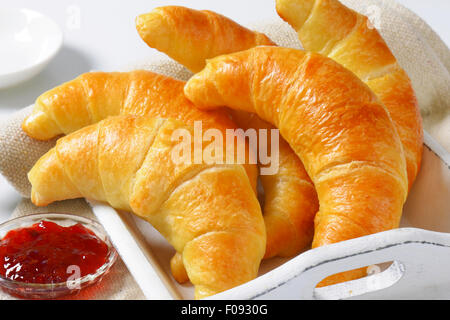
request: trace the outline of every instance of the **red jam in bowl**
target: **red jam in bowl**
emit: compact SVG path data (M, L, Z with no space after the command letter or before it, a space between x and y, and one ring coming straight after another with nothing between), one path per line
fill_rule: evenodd
M55 223L43 220L28 227L20 228L9 231L0 242L0 273L4 278L27 283L57 283L67 281L70 276L73 280L74 271L78 272L79 277L95 273L100 267L106 263L108 256L108 246L90 230L79 223L67 227L61 226Z

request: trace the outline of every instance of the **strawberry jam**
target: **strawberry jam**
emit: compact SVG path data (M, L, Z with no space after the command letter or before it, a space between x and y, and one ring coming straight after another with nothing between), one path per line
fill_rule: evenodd
M65 282L70 276L73 280L74 269L79 270L79 276L95 273L99 267L106 263L108 255L108 245L100 239L90 230L78 223L68 227L64 227L52 222L44 220L29 227L19 228L8 232L0 242L0 273L3 277L13 280L29 283L52 283Z

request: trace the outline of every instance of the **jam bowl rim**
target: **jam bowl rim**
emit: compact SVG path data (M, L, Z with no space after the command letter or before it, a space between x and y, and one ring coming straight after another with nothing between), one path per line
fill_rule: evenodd
M96 236L106 243L108 250L105 263L96 269L95 273L91 273L78 278L76 281L77 288L69 288L67 280L62 282L48 283L35 283L19 281L8 278L0 274L0 285L6 289L14 291L18 289L38 290L37 294L41 291L66 291L70 292L74 291L78 291L89 284L99 281L106 275L117 259L118 254L102 225L98 222L89 218L73 214L62 212L53 211L46 213L34 213L10 219L0 224L0 233L6 233L19 227L7 227L22 222L25 224L21 227L26 227L44 220L50 219L51 222L57 223L57 220L67 220L75 224L80 223L95 233ZM25 225L28 220L30 220L29 225ZM0 240L5 236L0 235Z

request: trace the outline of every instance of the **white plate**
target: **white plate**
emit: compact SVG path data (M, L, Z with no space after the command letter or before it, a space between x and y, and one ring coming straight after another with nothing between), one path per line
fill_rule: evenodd
M29 79L37 74L44 69L44 68L57 53L61 47L63 40L62 32L58 25L49 18L37 12L27 9L0 8L0 88L9 87Z

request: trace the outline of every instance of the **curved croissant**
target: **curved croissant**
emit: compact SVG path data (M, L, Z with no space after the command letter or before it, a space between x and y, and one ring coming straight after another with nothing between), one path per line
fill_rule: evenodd
M32 187L32 202L37 205L46 205L54 201L83 197L107 202L115 208L132 212L150 222L174 247L182 256L189 279L195 285L195 298L202 298L228 289L255 278L265 250L265 228L260 207L245 171L241 165L194 163L192 151L190 161L174 161L180 141L173 138L176 130L184 130L193 136L193 128L179 121L130 116L120 116L109 118L59 139L56 145L38 161L28 174ZM186 144L193 148L194 141Z
M136 20L136 27L140 36L149 46L165 53L194 72L200 71L203 67L206 59L226 53L230 53L243 50L260 45L275 45L265 34L252 31L221 15L207 10L200 11L178 6L156 7L152 12L138 16Z
M276 45L262 34L248 29L221 15L211 11L200 11L178 6L166 6L155 9L149 13L140 15L136 20L136 27L142 39L150 46L164 53L194 72L200 71L204 66L207 59L223 54L235 52L251 48L260 45ZM314 216L318 209L318 202L315 190L300 160L285 141L281 138L279 142L279 170L275 174L259 176L265 192L264 211L264 217L266 222L267 244L265 258L276 256L293 256L309 245L312 241ZM265 129L269 131L274 127L252 114L242 112L232 112L233 119L242 129ZM172 264L172 270L177 270L176 263L180 259L173 259ZM177 272L181 274L176 278L182 279L182 272ZM268 144L272 140L268 137Z
M344 6L337 0L276 0L277 13L296 30L304 48L308 50L318 52L331 58L353 72L369 86L387 108L397 128L404 149L410 188L414 181L420 167L423 144L423 137L422 122L416 97L409 78L405 71L401 68L382 37L365 16L358 13Z
M181 120L201 120L206 127L235 128L236 126L226 113L221 111L205 112L196 109L184 95L183 90L185 82L144 70L137 70L129 72L93 72L85 73L70 81L56 87L46 92L37 98L31 115L26 118L22 125L23 130L32 138L43 140L47 140L62 134L68 134L86 126L100 121L110 116L121 115L154 115L175 117Z
M138 70L130 72L94 72L86 73L43 94L37 99L32 113L24 122L22 126L28 135L40 139L48 139L63 133L67 134L90 124L95 123L109 116L121 115L142 115L153 117L173 118L181 120L192 126L196 121L201 121L202 127L206 130L211 128L218 129L225 135L227 129L237 128L227 112L218 110L211 112L202 111L196 108L184 95L183 90L185 82L144 70ZM249 149L247 155L245 167L253 188L256 192L258 168L250 163L255 163ZM183 261L181 256L170 262L173 276L180 282L189 280L182 265L176 266Z
M42 140L49 139L61 134L68 134L88 125L96 123L110 116L123 115L143 115L151 117L174 118L191 125L196 121L201 121L202 127L206 129L211 128L220 129L224 135L227 129L233 129L237 127L227 112L221 111L206 112L198 109L184 96L183 90L185 82L149 71L137 70L129 72L91 72L83 74L74 79L48 91L37 98L31 115L25 119L22 125L23 130L31 137ZM246 161L245 167L253 187L256 191L257 170L253 156L249 149Z
M264 258L270 258L276 256L287 257L295 255L311 245L314 231L314 217L318 209L319 205L315 188L299 158L284 139L280 136L277 147L279 164L277 173L259 176L264 192L264 206L263 214L266 225L267 239L266 252ZM271 151L271 131L274 127L253 113L231 110L232 115L237 124L246 129L252 128L257 130L266 129L268 133L267 144L267 150Z
M400 140L388 112L371 90L352 73L332 60L317 54L293 49L274 47L258 47L242 52L222 56L209 60L205 69L191 78L185 86L185 95L201 109L209 109L225 105L235 109L254 112L280 129L281 134L301 159L315 186L319 199L320 209L315 218L315 229L313 248L398 227L408 188L405 160ZM355 277L355 274L346 273L332 279L332 283Z

